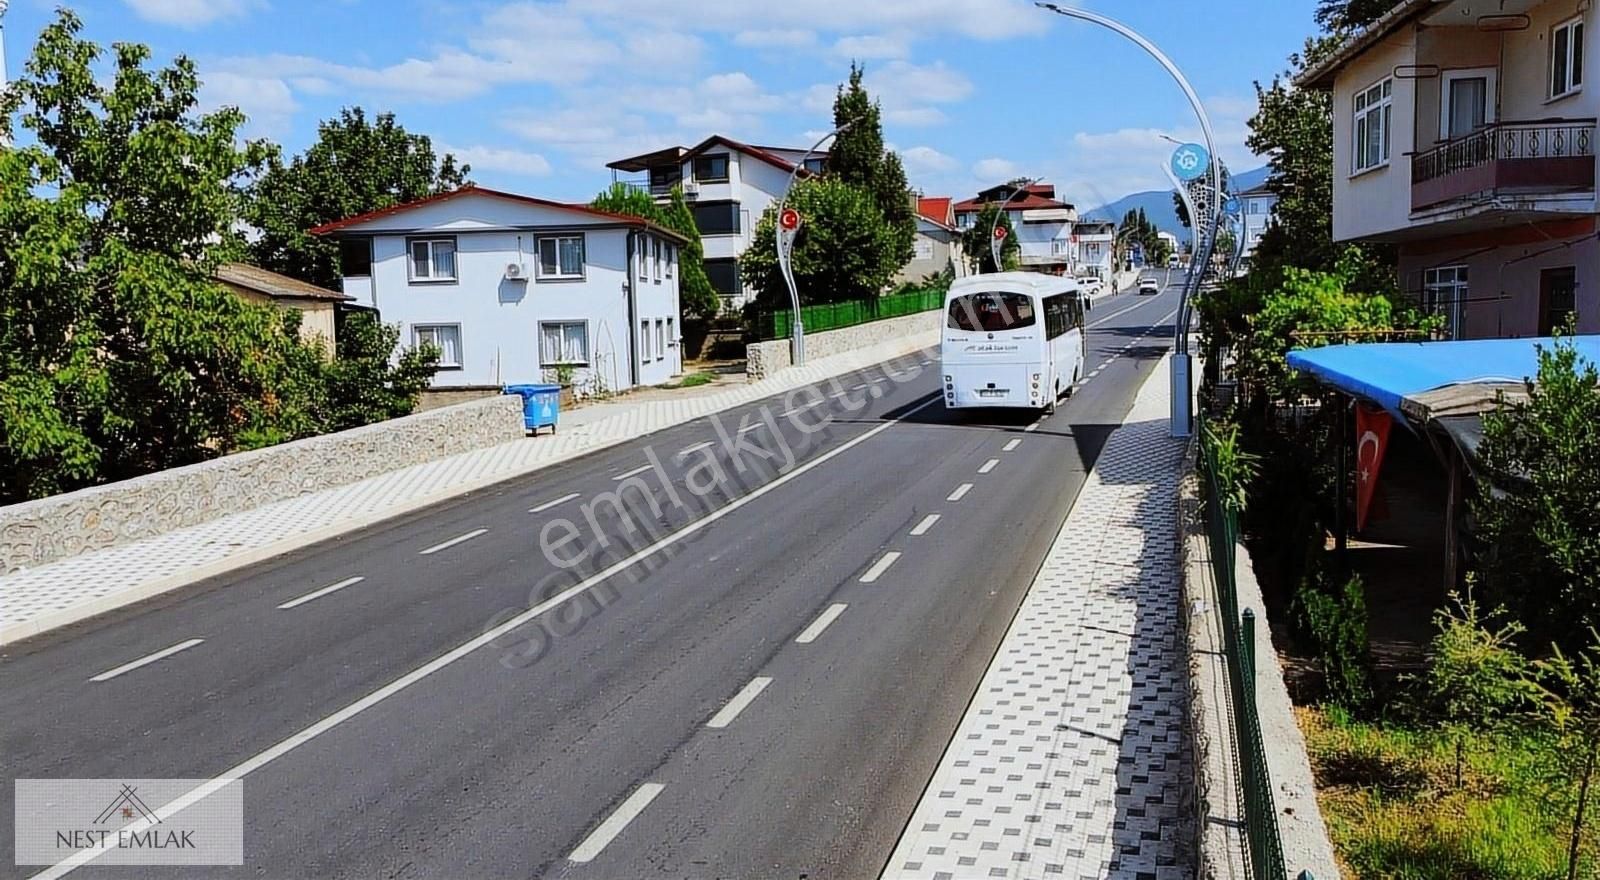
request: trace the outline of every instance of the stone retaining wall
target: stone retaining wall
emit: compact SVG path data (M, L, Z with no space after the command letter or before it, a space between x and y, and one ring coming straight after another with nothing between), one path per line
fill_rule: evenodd
M896 318L890 318L813 334L808 332L805 337L806 355L808 361L876 345L900 338L924 334L929 336L928 345L936 344L943 310L939 309ZM791 341L786 338L753 343L746 347L748 381L757 381L792 366Z
M165 533L282 500L470 450L503 443L524 436L520 397L496 396L336 433L314 437L64 494L0 508L0 573L6 573Z

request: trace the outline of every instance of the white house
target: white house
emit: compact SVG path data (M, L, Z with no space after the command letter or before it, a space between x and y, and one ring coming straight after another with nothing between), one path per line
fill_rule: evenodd
M1059 274L1074 271L1075 246L1072 240L1072 231L1078 217L1074 206L1056 200L1054 187L1049 184L1027 184L1020 192L1010 184L1002 184L981 192L974 198L958 203L954 207L957 227L969 230L989 203L1006 200L1005 209L1018 238L1020 263L1024 269Z
M1236 194L1240 202L1241 218L1243 225L1244 258L1248 259L1252 255L1262 236L1273 221L1273 209L1278 197L1263 183Z
M403 345L432 342L443 352L435 389L493 388L501 385L546 381L569 369L579 390L616 390L665 382L682 370L677 252L685 238L640 218L468 185L454 191L323 225L310 233L335 238L341 244L344 292L357 304L378 310L384 321L401 325Z
M1074 225L1071 241L1075 248L1076 275L1092 275L1109 284L1114 275L1114 254L1116 234L1116 224L1110 221L1080 221Z
M747 301L737 263L750 243L755 224L767 208L782 197L791 174L806 152L802 149L754 146L715 134L693 147L676 146L608 163L614 179L646 190L659 201L669 199L672 188L681 185L701 234L707 275L728 309L737 309ZM806 159L806 172L819 172L826 160L826 153L817 153ZM640 174L639 179L625 180L617 172Z
M1600 116L1600 91L1584 83L1586 60L1600 56L1600 36L1589 21L1598 14L1589 0L1515 0L1494 4L1471 0L1401 0L1391 11L1348 39L1297 80L1297 86L1331 92L1333 112L1333 239L1337 242L1375 242L1396 246L1400 287L1419 305L1443 317L1451 337L1474 338L1546 335L1575 319L1578 333L1600 333L1600 202L1597 198L1596 116Z

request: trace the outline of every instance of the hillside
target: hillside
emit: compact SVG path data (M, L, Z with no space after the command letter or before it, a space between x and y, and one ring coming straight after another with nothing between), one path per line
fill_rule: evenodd
M1161 230L1169 232L1183 240L1189 233L1179 222L1172 201L1172 190L1156 190L1131 194L1108 204L1090 209L1081 215L1086 219L1101 219L1119 222L1128 210L1144 209L1147 217ZM1265 180L1270 172L1267 166L1236 174L1233 179L1235 191L1253 187Z

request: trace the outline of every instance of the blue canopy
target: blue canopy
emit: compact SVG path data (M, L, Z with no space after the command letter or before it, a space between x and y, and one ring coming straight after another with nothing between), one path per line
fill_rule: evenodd
M1538 366L1537 347L1551 348L1554 340L1549 337L1532 338L1350 344L1289 351L1287 359L1289 367L1315 375L1323 384L1378 405L1403 421L1400 405L1401 399L1448 386L1470 383L1519 383L1536 375ZM1581 335L1573 338L1581 357L1600 365L1600 335Z

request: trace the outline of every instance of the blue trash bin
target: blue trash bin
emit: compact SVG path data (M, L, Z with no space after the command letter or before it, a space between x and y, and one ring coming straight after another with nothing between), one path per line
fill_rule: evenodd
M539 428L549 427L554 431L558 422L561 387L555 384L520 384L505 386L504 393L522 396L525 429L537 434Z

